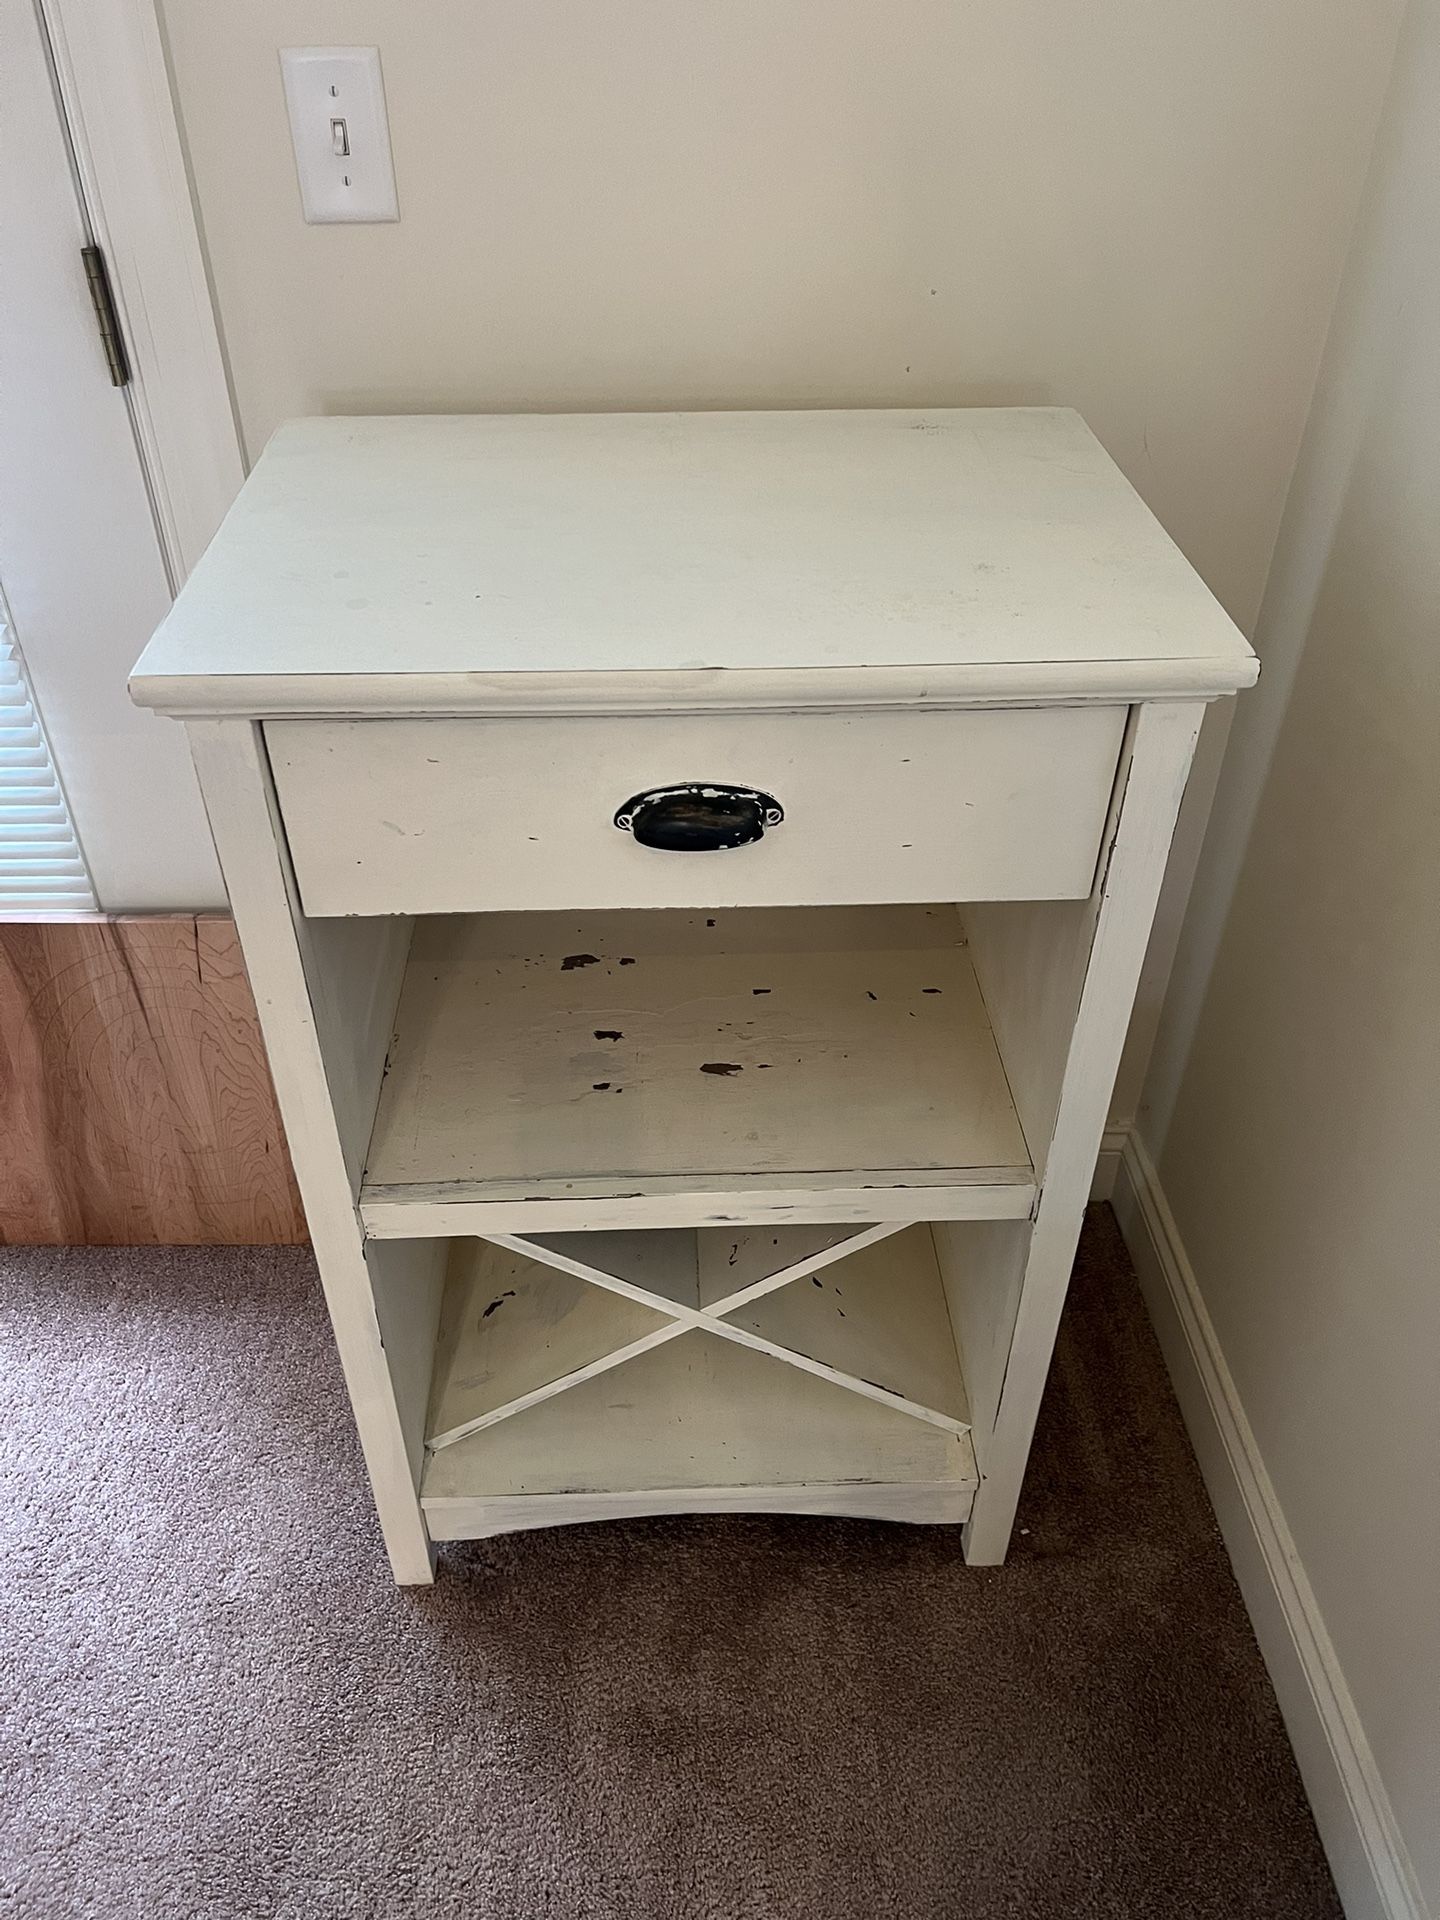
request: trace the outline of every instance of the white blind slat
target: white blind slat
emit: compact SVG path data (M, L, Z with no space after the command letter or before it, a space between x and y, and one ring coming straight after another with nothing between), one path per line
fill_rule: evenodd
M55 829L55 837L72 838L72 829L62 805L45 803L41 803L21 805L16 799L9 802L0 801L0 832L19 832L23 829Z
M0 917L14 918L65 911L94 911L97 904L18 650L0 618Z
M22 763L18 758L7 761L4 755L0 753L0 787L8 792L23 793L32 800L38 791L59 794L53 771L47 764L36 765Z

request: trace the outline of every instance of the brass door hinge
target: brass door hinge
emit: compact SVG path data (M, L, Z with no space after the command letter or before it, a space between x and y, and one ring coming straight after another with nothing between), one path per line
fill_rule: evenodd
M91 244L81 249L88 286L112 383L116 388L128 385L130 378L130 367L103 253L98 246Z

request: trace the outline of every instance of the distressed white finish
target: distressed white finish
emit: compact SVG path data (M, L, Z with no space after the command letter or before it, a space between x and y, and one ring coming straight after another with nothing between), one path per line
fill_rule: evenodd
M858 1388L895 1404L906 1403L923 1417L961 1432L970 1428L969 1409L959 1355L928 1225L918 1225L859 1251L729 1313L727 1322L794 1354L806 1356Z
M675 1330L704 1329L938 1425L968 1431L969 1415L957 1344L929 1230L886 1223L851 1231L791 1227L755 1232L703 1229L693 1235L659 1231L496 1238L511 1251L527 1250L571 1273L674 1317ZM732 1291L724 1291L719 1272L734 1276Z
M900 1230L898 1222L865 1226L789 1226L685 1230L645 1229L634 1231L537 1234L528 1238L494 1235L496 1244L531 1253L637 1300L655 1296L655 1305L710 1320L745 1306L797 1278L805 1277Z
M907 1224L919 1216L935 1220L1030 1219L1037 1193L1028 1165L1007 1169L904 1170L886 1175L873 1169L840 1172L772 1175L736 1173L719 1177L686 1176L647 1180L642 1187L616 1176L574 1180L425 1184L362 1188L360 1210L368 1235L379 1238L440 1235L617 1229L640 1223L651 1229L690 1225L874 1221Z
M977 711L882 712L270 723L265 734L303 904L310 915L568 909L776 906L927 900L1035 900L1089 896L1127 709L1102 707ZM749 846L718 852L657 852L615 826L615 812L642 791L690 782L758 789L778 800L786 818Z
M346 1116L335 1104L326 1070L326 1050L346 1045L344 1020L326 1021L316 1003L315 975L325 969L322 952L304 943L307 932L285 858L257 726L196 722L189 727L190 742L236 919L322 1281L392 1567L399 1581L420 1584L433 1578L430 1546L417 1498L429 1373L443 1285L443 1248L423 1241L367 1245L355 1207L353 1179L345 1148ZM326 977L324 998L335 1006L339 977Z
M702 1230L698 1235L698 1300L703 1309L722 1315L747 1306L794 1279L810 1277L831 1264L901 1230L898 1222L886 1222L866 1227L823 1225Z
M986 1477L967 1530L967 1558L980 1565L1004 1558L1119 1058L1201 715L1200 707L1186 703L1156 704L1140 708L1113 839L1098 887L1098 910L1076 1017L1066 1045L1059 1098L993 1432L986 1450Z
M706 1310L693 1305L697 1268L710 1253L739 1254L740 1235L720 1233L586 1234L459 1244L452 1258L436 1349L427 1440L439 1452L690 1331L706 1331L955 1434L969 1431L969 1411L960 1359L930 1231L922 1224L897 1235L874 1227L819 1250L806 1229L786 1230L783 1263ZM777 1374L772 1391L783 1396L788 1382Z
M452 1255L435 1352L427 1439L433 1448L444 1447L674 1335L681 1326L653 1309L512 1249L484 1241L458 1241Z
M1069 1040L1086 977L1104 887L1097 885L1086 900L1060 905L1031 902L975 902L965 906L964 917L972 964L1005 1062L1007 1079L1035 1170L1043 1172L1051 1146ZM1113 844L1130 771L1135 725L1142 708L1132 710L1121 774L1112 796L1106 834L1107 847Z
M304 962L333 1112L344 1156L352 1196L358 1192L411 941L411 922L402 918L314 922L298 913L295 920L296 937Z
M596 1230L582 1233L538 1234L525 1238L495 1234L496 1243L552 1263L557 1267L624 1296L687 1317L687 1324L698 1324L699 1297L697 1235L689 1230L657 1230L633 1232Z
M965 1525L972 1563L1004 1556L1123 1034L1205 697L1245 684L1254 661L1072 415L1043 410L976 414L308 423L283 435L137 677L142 698L202 716L191 728L261 1012L387 1542L400 1579L428 1578L430 1541L627 1514L691 1511L844 1513ZM715 856L642 855L607 823L633 789L681 777L780 787L790 817L758 847Z
M1125 663L1106 660L1057 667L1046 661L978 665L755 669L743 673L698 669L599 671L577 674L556 685L555 676L524 671L426 676L407 674L237 677L214 682L148 674L132 679L129 690L137 704L182 716L252 716L262 705L266 717L327 716L363 717L564 715L780 711L986 708L1057 704L1116 704L1131 699L1215 699L1213 663L1158 661L1139 674Z
M864 1168L863 1184L904 1184L910 1170L987 1170L993 1180L1029 1177L1025 1145L956 921L952 949L814 951L806 915L787 915L795 951L754 954L717 914L710 950L677 954L649 949L645 915L623 937L633 951L623 952L598 938L567 953L499 956L471 949L468 920L425 921L417 928L367 1165L366 1194L425 1183L417 1208L441 1198L485 1200L494 1182L520 1183L532 1194L546 1181L609 1177L642 1197L652 1180L726 1176L741 1190L748 1175L786 1175L799 1187L817 1175ZM434 1182L455 1192L433 1196Z
M979 1463L984 1471L1011 1355L1011 1345L1031 1244L1030 1222L994 1220L934 1220L931 1234L957 1349L962 1355L972 1435Z
M479 1534L518 1524L511 1501L533 1501L544 1510L528 1524L555 1524L606 1517L615 1512L696 1510L855 1512L890 1517L891 1502L904 1503L907 1518L960 1521L969 1511L976 1483L969 1437L911 1417L706 1332L691 1332L430 1457L422 1493L427 1519L438 1538Z
M906 1457L897 1462L900 1472L914 1464L917 1474L938 1469L944 1478L867 1479L865 1474L896 1472L895 1450L878 1445L834 1452L836 1466L856 1465L860 1476L851 1481L778 1482L725 1487L670 1484L643 1492L553 1492L542 1486L537 1492L510 1496L466 1493L426 1495L425 1514L432 1540L440 1543L552 1526L677 1514L800 1514L817 1517L874 1519L907 1524L959 1524L973 1505L976 1472L968 1436L951 1436L952 1445L941 1449L933 1462ZM790 1449L781 1442L773 1453L779 1472L784 1470Z
M136 698L172 711L214 711L238 699L247 713L284 714L294 682L343 673L349 683L340 710L386 712L398 675L422 693L429 711L464 710L484 695L473 676L523 675L564 702L587 675L687 673L736 677L731 696L743 706L747 673L933 669L953 699L1006 687L1011 698L1091 697L1108 676L1112 700L1144 688L1216 695L1252 681L1255 661L1232 624L1075 412L1039 409L630 415L446 416L292 421L271 440L240 500L135 671Z

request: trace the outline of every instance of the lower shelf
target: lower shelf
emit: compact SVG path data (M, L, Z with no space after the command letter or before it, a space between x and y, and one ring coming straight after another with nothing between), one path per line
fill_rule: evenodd
M542 1526L678 1512L792 1513L880 1518L918 1523L955 1523L967 1519L978 1479L970 1436L918 1419L704 1330L691 1330L431 1455L420 1494L432 1537L446 1541Z

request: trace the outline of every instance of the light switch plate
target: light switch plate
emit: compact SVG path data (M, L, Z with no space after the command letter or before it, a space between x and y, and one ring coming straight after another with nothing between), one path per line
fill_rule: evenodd
M376 47L281 48L280 60L305 220L309 224L387 222L399 219L379 52Z

